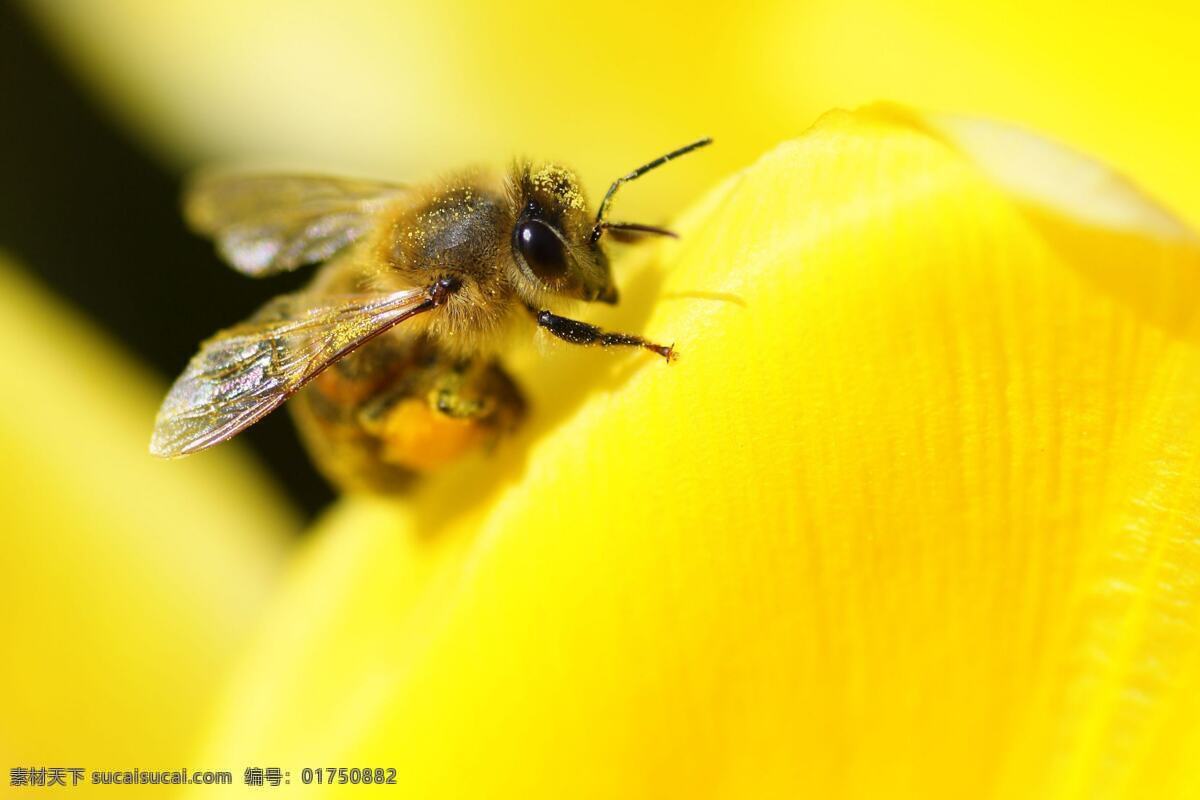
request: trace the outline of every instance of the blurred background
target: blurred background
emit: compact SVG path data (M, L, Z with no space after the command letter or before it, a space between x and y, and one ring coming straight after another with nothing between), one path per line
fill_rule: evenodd
M1184 4L983 3L784 0L744 4L733 10L669 1L575 6L532 0L505 4L388 2L384 0L306 1L31 0L0 6L0 85L7 112L0 145L5 191L0 192L0 247L166 381L178 373L200 339L248 314L264 300L307 279L304 274L255 283L220 265L208 244L187 234L177 213L180 178L198 164L236 162L416 180L469 163L504 165L515 155L559 159L580 169L594 197L618 174L663 150L701 135L714 135L718 144L683 168L647 179L621 197L623 215L651 221L668 219L715 181L804 129L824 110L882 100L1008 119L1042 131L1116 165L1193 224L1200 223L1199 113L1190 91L1200 74L1195 52L1200 17ZM303 457L285 415L275 415L243 437L302 511L310 516L333 496Z

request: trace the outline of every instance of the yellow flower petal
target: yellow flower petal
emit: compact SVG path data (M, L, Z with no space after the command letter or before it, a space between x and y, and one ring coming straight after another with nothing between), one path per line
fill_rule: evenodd
M5 623L0 642L0 753L6 786L9 768L58 766L94 769L202 769L188 758L214 692L277 576L287 535L299 523L276 489L237 449L186 462L156 462L145 449L162 388L120 356L96 332L59 307L26 277L0 258L0 339L4 368L0 372L0 530L4 567L0 590Z
M722 184L683 220L684 239L646 254L622 287L626 305L588 318L678 344L683 358L670 368L646 356L585 351L551 343L518 362L535 411L523 437L496 454L436 477L408 503L347 499L323 522L230 694L204 760L254 759L291 770L293 793L304 765L395 766L402 791L414 797L1185 797L1200 778L1197 518L1200 511L1200 355L1193 307L1200 285L1200 254L1191 244L1094 226L1104 215L1070 217L1077 195L1040 214L989 179L987 149L933 135L919 119L881 109L826 115L816 127ZM343 796L343 788L308 787L310 795Z

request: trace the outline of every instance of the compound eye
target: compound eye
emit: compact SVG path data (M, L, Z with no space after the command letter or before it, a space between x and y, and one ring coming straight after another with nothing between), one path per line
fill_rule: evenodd
M564 243L548 225L538 220L529 220L519 224L514 231L515 244L526 264L539 279L549 285L560 283L568 268L567 256Z

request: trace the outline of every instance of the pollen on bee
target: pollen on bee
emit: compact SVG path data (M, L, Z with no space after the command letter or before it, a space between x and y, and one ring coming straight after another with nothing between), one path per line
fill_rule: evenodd
M569 208L580 211L586 211L586 202L578 186L578 181L572 172L561 166L553 164L548 164L530 175L530 182L539 190L556 196Z
M390 414L383 433L385 459L389 462L423 472L435 470L457 459L480 444L486 437L487 429L476 420L454 418L438 412L423 400L411 399L398 404Z

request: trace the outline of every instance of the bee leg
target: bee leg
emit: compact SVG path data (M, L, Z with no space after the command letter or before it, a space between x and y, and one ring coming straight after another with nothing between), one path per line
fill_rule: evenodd
M393 391L382 393L363 406L357 415L362 428L376 439L378 457L384 462L422 473L437 469L477 447L492 445L501 435L512 432L524 414L524 402L515 384L497 363L477 360L456 363L440 360L421 369Z
M519 389L498 362L484 359L458 360L441 352L432 341L390 339L381 336L324 371L287 403L318 469L341 490L392 493L408 490L419 476L454 461L476 447L487 447L518 426L526 408Z
M605 331L596 326L580 321L556 315L547 310L535 310L531 306L530 310L539 326L558 338L577 345L609 347L616 346L627 346L644 348L664 357L668 363L678 357L673 346L665 346L654 343L635 335Z

